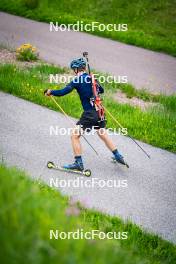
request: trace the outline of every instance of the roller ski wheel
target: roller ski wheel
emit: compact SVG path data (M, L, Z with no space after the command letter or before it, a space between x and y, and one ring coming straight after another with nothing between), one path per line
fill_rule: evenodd
M73 173L81 175L88 177L92 176L91 175L91 170L88 169L80 171L80 170L67 169L60 166L56 165L51 161L48 161L47 164L47 168L52 169L53 169L66 172Z
M55 164L53 162L49 161L47 163L47 168L51 169L54 168L55 168Z
M128 169L129 167L129 166L124 160L124 163L119 162L114 158L116 157L112 157L112 161L113 163L117 163L127 167Z
M84 169L84 174L86 177L90 177L91 175L91 170L87 169L85 171Z

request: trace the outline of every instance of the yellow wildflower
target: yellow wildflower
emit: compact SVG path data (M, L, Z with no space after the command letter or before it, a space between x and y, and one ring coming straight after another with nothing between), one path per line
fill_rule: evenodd
M32 45L29 43L25 43L27 44L23 44L22 47L27 48L32 48Z

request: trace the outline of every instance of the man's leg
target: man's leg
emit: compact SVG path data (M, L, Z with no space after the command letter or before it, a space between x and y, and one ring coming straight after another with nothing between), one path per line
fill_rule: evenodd
M64 168L68 169L77 170L82 170L80 171L84 170L84 167L81 155L82 154L82 150L80 142L81 131L79 127L79 126L75 128L74 128L72 132L71 139L73 150L75 158L75 162L71 164L65 165L64 164Z
M124 164L125 164L125 162L122 155L119 153L116 147L113 142L108 135L106 129L104 128L100 128L97 132L97 133L99 136L103 141L106 145L112 152L116 161L121 163Z
M79 126L75 128L74 128L72 132L71 138L72 146L74 154L74 156L81 156L82 152L82 150L80 140L81 132Z
M113 151L116 150L116 147L113 142L108 135L106 130L105 128L101 128L98 130L97 131L98 136L103 140L103 141L109 149L109 150Z

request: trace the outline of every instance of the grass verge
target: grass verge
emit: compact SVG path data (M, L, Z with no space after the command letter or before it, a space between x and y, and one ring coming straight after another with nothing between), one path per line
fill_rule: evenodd
M176 257L175 245L161 239L157 236L143 232L140 228L133 224L127 222L125 223L118 218L109 216L101 213L83 208L79 205L75 204L70 205L69 199L63 196L57 191L52 189L40 182L32 180L25 176L24 172L18 170L14 168L7 169L4 165L0 165L0 205L1 209L0 214L0 254L2 263L7 264L17 264L31 263L35 264L44 263L51 264L60 263L96 263L112 263L135 264L142 263L146 264L153 263L151 264L167 263L173 264ZM87 240L83 239L75 240L61 240L49 239L49 234L50 230L56 230L68 232L77 230L82 228L85 231L97 230L105 232L128 232L128 240L101 240L97 239L93 240ZM80 212L76 215L67 213L70 206L74 206Z
M170 54L176 57L176 29L175 25L176 21L176 8L175 10L176 0L157 0L159 1L146 0L130 1L116 0L108 1L102 0L95 3L93 0L85 0L83 5L81 1L70 1L69 3L65 0L40 0L42 1L34 0L0 0L0 9L4 11L36 20L47 22L57 22L60 24L72 24L81 21L85 24L95 21L106 24L120 24L118 23L128 24L128 31L124 32L108 31L100 31L96 30L90 33L104 37L109 38L130 44L158 51L162 51Z
M107 96L104 98L104 104L109 110L119 121L124 127L128 128L129 134L138 139L158 147L174 152L176 152L176 96L153 96L154 100L160 102L160 105L144 112L137 107L133 107L127 104L123 105L118 103ZM43 92L46 88L56 89L61 88L61 85L56 86L48 83L48 75L51 73L65 73L65 69L50 65L40 65L35 67L31 67L27 69L21 69L14 65L7 64L3 65L0 65L0 89L4 91L47 107L54 110L58 111L58 109L48 97L44 97ZM58 99L60 104L70 116L79 118L82 112L82 108L76 91L74 91L68 95ZM110 85L105 85L108 91L114 91L118 88L122 89L126 89L127 94L129 89L135 89L128 85L124 86L116 84ZM108 127L117 128L112 119L108 115ZM142 93L139 97L144 95Z

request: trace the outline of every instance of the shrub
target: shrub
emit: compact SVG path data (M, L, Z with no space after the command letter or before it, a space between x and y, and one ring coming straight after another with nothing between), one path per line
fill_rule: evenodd
M18 60L25 61L35 61L37 60L39 55L37 51L36 47L35 47L30 44L24 44L22 45L18 48L17 48L16 52L16 56Z
M39 3L39 0L23 0L25 6L30 9L34 9L38 7Z

